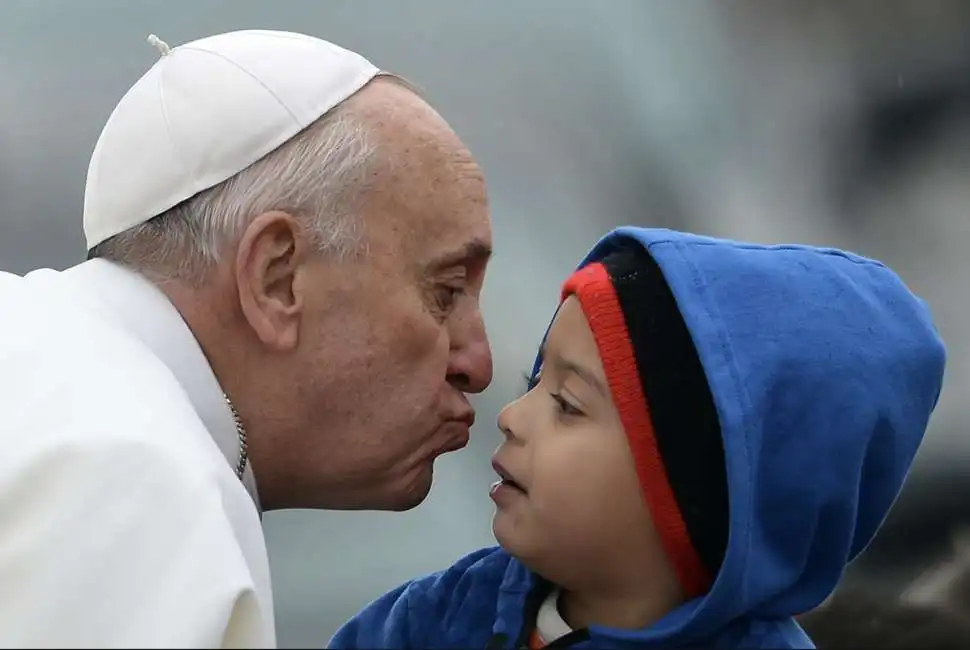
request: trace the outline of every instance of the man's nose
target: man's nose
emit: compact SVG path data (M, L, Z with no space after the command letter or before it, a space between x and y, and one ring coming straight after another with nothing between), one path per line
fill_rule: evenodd
M477 312L475 318L465 322L463 329L453 337L451 355L448 372L450 382L465 393L479 393L485 390L492 381L493 373L493 365L491 351L481 314Z

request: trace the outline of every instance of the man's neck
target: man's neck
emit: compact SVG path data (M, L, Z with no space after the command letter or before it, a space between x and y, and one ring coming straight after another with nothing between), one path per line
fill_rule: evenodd
M279 375L269 366L252 356L252 346L247 346L244 328L231 317L236 308L226 290L215 282L205 291L189 286L173 282L161 287L192 330L224 392L234 406L247 433L248 461L251 475L259 470L259 498L262 509L266 511L280 508L284 502L275 487L286 483L275 469L278 463L273 462L272 443L265 425L266 421L275 422L274 433L278 434L284 418L266 408L253 408L256 404L268 402L271 409L278 400L265 400L267 386L279 381ZM262 368L254 373L251 368Z
M121 324L127 332L141 341L172 373L182 387L204 425L232 468L237 466L240 446L238 431L233 421L232 412L224 397L224 391L193 329L192 323L186 320L170 293L141 274L118 264L101 259L92 259L64 272L77 279L76 290L93 292L89 299L103 306L112 319ZM242 482L259 510L260 504L251 467L244 474Z

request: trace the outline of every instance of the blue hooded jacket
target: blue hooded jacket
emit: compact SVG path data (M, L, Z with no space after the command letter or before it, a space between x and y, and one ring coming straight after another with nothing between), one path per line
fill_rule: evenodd
M647 248L662 270L691 333L715 401L724 440L730 514L728 549L710 592L685 603L645 630L625 631L594 626L568 635L551 646L610 648L814 648L792 616L814 608L834 590L847 564L868 546L897 497L920 444L941 389L946 353L925 304L911 293L896 274L878 262L839 250L800 246L766 246L715 239L667 230L626 227L610 232L590 252L580 267L634 241ZM379 598L341 628L330 643L334 648L525 648L540 603L550 586L500 548L487 548L468 555L444 571L413 580Z

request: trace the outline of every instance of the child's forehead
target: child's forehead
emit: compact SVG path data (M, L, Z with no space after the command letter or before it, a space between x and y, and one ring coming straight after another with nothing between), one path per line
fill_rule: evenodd
M557 310L549 329L546 339L543 343L540 353L543 358L548 354L555 354L567 350L592 346L595 353L595 339L578 297L574 295L568 295L563 301Z
M575 296L569 296L561 305L553 321L539 354L541 366L554 365L562 369L578 371L577 374L592 374L599 382L603 373L599 352L593 333L579 301Z

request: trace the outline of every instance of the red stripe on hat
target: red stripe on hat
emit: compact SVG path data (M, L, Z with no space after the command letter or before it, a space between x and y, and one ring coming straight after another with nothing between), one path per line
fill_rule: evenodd
M691 541L683 518L670 485L658 446L633 347L618 298L606 268L601 263L592 263L575 272L564 284L561 297L563 301L570 295L577 295L597 344L614 402L628 438L642 490L663 546L688 597L704 594L711 584L710 577Z

